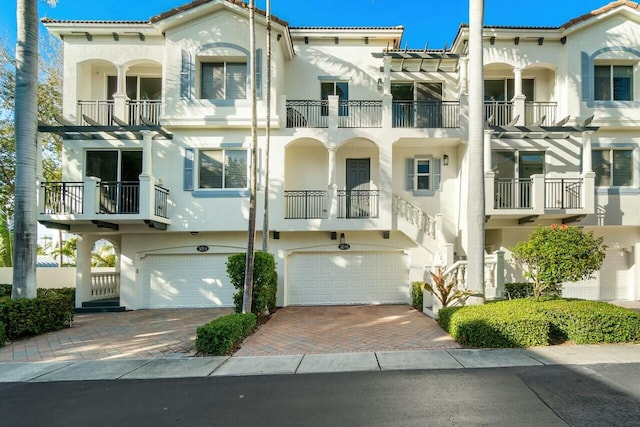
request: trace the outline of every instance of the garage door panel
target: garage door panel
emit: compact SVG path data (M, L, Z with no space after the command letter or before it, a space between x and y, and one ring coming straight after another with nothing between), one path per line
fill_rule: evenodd
M145 307L154 308L201 307L233 307L233 295L235 291L226 274L226 261L229 255L204 255L148 255L143 261L143 298Z
M409 269L408 256L401 252L341 252L339 253L307 253L290 255L287 265L287 303L293 305L352 304L383 303L409 303Z

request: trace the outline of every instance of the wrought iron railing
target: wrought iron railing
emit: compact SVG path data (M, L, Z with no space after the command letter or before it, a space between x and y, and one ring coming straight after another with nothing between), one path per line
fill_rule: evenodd
M99 191L99 213L104 214L135 214L139 213L140 188L139 182L108 182L104 181L97 184Z
M509 179L499 178L495 180L495 188L494 209L527 209L532 208L532 179L515 178Z
M155 200L154 198L155 203L155 207L154 214L159 217L168 218L168 200L169 190L159 186L155 184L154 192Z
M286 128L328 128L328 100L286 100L286 107L287 121Z
M484 114L484 119L490 121L491 124L497 126L503 126L508 124L512 119L512 115L513 103L506 101L485 101L484 104L485 111Z
M378 128L382 127L382 101L376 100L339 100L339 104L338 108L339 114L339 120L338 127L343 128Z
M84 120L83 115L105 126L112 125L114 112L114 100L97 100L93 101L79 100L77 106L77 116L79 125L89 125Z
M129 112L129 125L141 125L141 117L153 124L159 124L162 104L161 100L128 100Z
M321 190L293 190L289 191L284 191L285 209L285 219L319 219L327 218L328 213L327 202L327 191Z
M44 191L44 202L42 208L44 214L83 214L83 182L46 182L41 184Z
M338 218L378 218L378 214L379 190L337 190L338 202Z
M540 125L543 126L552 126L556 121L557 102L540 102L536 101L534 102L525 102L525 125L531 125L536 123L544 117L544 119Z
M459 116L460 114L460 105L459 101L393 101L392 110L392 126L398 128L456 128L460 126Z
M582 197L583 179L579 178L549 178L545 180L545 209L582 209Z

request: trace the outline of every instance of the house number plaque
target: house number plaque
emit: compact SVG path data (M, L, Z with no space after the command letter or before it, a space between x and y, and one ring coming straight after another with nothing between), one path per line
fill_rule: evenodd
M198 245L196 249L197 249L198 252L205 252L209 251L209 246L205 245Z

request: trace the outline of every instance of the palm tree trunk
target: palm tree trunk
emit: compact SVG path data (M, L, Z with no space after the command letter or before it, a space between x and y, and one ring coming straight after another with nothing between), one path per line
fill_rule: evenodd
M265 177L264 200L263 235L262 240L262 251L268 252L269 230L269 174L270 168L269 164L270 158L270 143L271 129L270 125L271 111L271 59L272 41L270 0L267 0L266 7L266 22L267 28L266 41L267 45L266 62L267 73L266 74L266 84L262 86L266 88L266 137L265 160Z
M36 157L37 111L38 61L38 33L37 0L17 0L17 22L15 112L16 173L15 182L14 235L14 275L12 291L12 298L35 298L37 289L36 278L37 235L35 206L36 202Z
M256 71L255 50L256 46L255 35L255 0L250 0L249 4L250 14L250 19L249 23L250 29L250 49L249 67L251 94L251 136L252 140L251 149L250 196L249 209L248 232L248 238L245 271L244 291L243 296L242 313L250 313L252 305L253 277L254 267L254 257L256 226L256 215L257 205L256 201L257 185L257 115L256 104L257 100L256 91Z
M483 93L484 80L483 73L483 40L484 0L469 0L469 79L469 132L468 155L469 162L468 185L469 198L467 223L468 229L467 255L468 259L468 288L484 295L484 261L485 221L484 164L483 148L484 140ZM472 297L467 301L471 304L481 304L484 300L484 296Z

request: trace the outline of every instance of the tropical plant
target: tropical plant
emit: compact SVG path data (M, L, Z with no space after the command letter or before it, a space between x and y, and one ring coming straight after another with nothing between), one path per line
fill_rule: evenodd
M5 267L13 267L13 233L10 226L9 221L6 214L0 209L0 266Z
M595 237L592 232L585 232L577 227L553 224L549 227L539 226L529 235L526 241L520 242L511 249L513 259L525 268L524 277L531 280L533 284L534 297L538 300L545 290L560 290L562 282L573 282L590 277L592 273L600 269L606 254L606 248L603 237Z
M75 236L63 242L62 244L52 251L52 255L55 259L59 259L62 266L75 266L77 258L77 238Z
M114 249L112 245L107 244L102 246L91 254L92 258L92 267L116 267L116 254Z
M424 283L424 288L435 296L440 302L443 308L447 307L456 302L463 303L470 297L476 295L477 291L459 289L457 286L457 277L453 273L448 281L444 270L440 266L436 273L430 272L432 283Z

